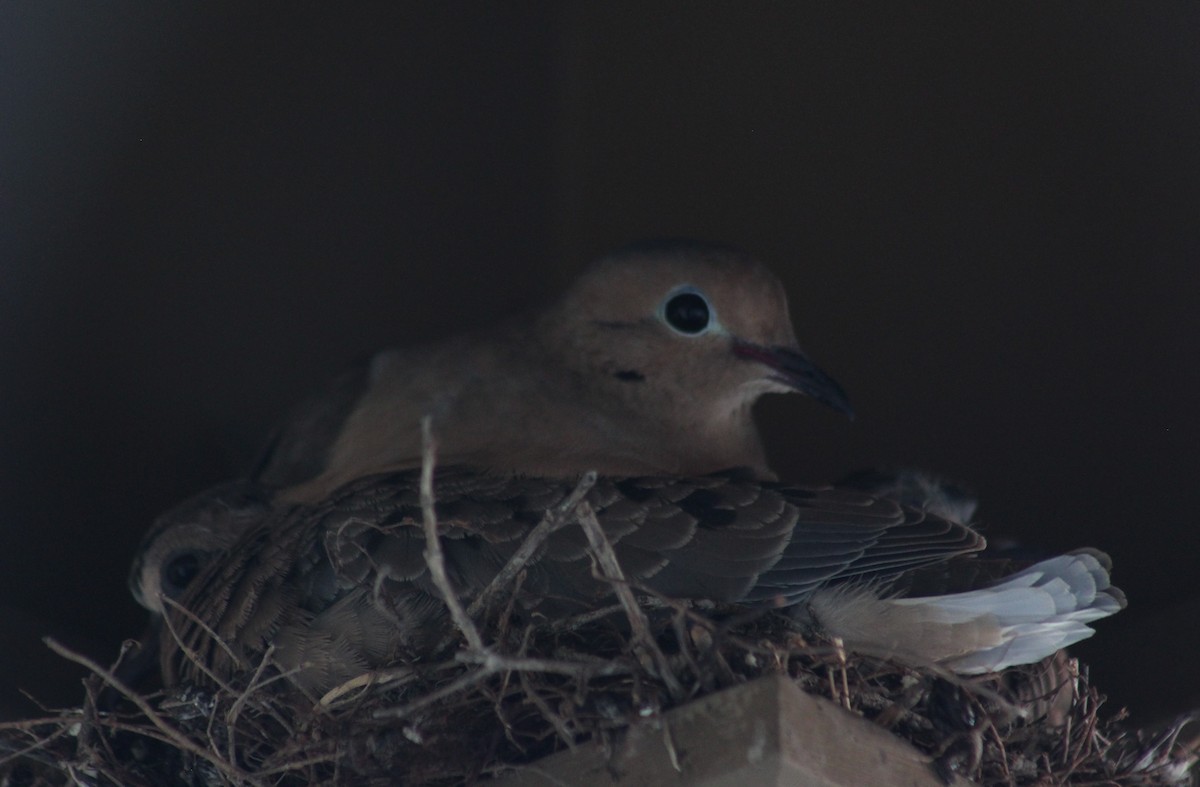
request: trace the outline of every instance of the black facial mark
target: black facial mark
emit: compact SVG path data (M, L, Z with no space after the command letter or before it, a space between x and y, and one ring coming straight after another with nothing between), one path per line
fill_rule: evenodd
M645 380L645 375L635 370L622 370L615 373L614 377L619 380L627 382L641 382Z

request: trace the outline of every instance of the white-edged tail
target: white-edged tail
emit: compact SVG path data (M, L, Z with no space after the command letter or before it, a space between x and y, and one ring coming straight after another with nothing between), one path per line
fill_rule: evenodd
M979 674L1039 660L1094 633L1089 623L1116 613L1126 605L1124 594L1110 583L1111 560L1103 552L1087 549L1045 560L980 590L937 596L883 599L861 590L830 590L816 593L808 606L815 619L829 634L841 637L848 646L937 662L960 674Z

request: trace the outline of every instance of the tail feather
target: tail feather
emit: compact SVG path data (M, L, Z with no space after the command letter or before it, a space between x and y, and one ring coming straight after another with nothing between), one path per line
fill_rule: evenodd
M1125 606L1124 594L1110 584L1108 556L1094 550L1083 550L1040 562L989 587L958 594L881 600L862 590L831 590L814 597L808 608L828 633L842 637L850 647L879 650L936 662L963 674L976 674L1040 660L1062 648L1091 636L1095 631L1086 624L1115 613Z

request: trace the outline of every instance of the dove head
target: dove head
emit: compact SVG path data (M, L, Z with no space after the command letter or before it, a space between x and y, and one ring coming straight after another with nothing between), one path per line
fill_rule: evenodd
M143 539L129 577L130 590L139 604L157 615L164 612L164 598L177 599L192 581L217 555L230 549L246 530L261 520L270 509L270 495L263 486L249 482L232 482L207 491L182 503L159 517Z
M662 405L677 413L691 408L730 412L746 410L764 392L801 392L851 416L848 400L840 385L804 356L796 341L782 284L765 266L743 252L727 247L690 241L661 241L627 247L595 263L568 291L552 316L571 348L588 348L582 363L631 389L641 386L657 391ZM716 418L712 411L696 413L696 420Z

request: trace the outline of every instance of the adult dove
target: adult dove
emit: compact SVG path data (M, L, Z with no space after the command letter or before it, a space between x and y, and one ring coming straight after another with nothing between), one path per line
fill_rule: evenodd
M542 477L569 477L591 470L607 475L698 475L736 467L747 468L759 478L772 478L750 409L765 392L801 392L850 415L849 402L840 386L802 354L794 335L783 285L765 266L738 250L699 242L667 241L628 247L593 264L556 302L500 325L428 345L380 352L365 366L338 378L326 391L297 407L274 438L253 479L290 488L284 498L316 502L347 481L377 471L420 466L422 418L431 415L443 462Z
M635 585L667 596L788 609L806 624L844 640L848 648L936 662L968 675L1034 661L1094 633L1088 624L1124 607L1124 596L1110 584L1108 557L1091 549L1052 558L986 587L949 595L905 598L892 596L907 575L983 549L984 539L966 524L849 488L789 486L726 473L692 478L601 478L587 495L627 577ZM163 636L162 667L166 682L224 680L239 669L256 666L271 645L273 662L303 691L314 697L372 668L436 656L435 647L454 631L448 613L427 571L417 470L359 478L316 505L282 503L262 484L239 482L215 489L163 516L147 536L131 575L131 588L141 604L162 617L170 633ZM487 474L459 467L440 467L436 473L437 512L449 579L464 602L474 599L519 546L545 511L560 504L575 487L571 480ZM552 534L526 567L517 609L555 617L611 604L611 586L595 579L582 530L570 524Z

